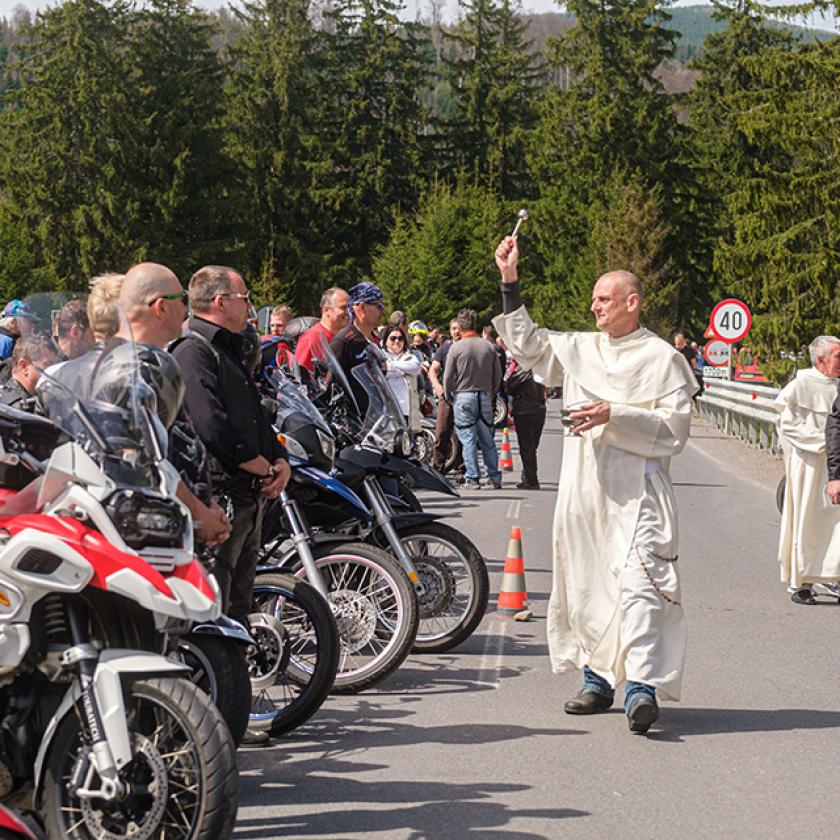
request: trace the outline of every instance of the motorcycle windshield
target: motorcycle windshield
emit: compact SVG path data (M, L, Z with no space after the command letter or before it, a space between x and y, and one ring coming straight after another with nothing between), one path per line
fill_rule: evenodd
M77 441L118 486L157 487L160 483L158 466L166 454L166 431L155 412L156 402L155 392L142 378L138 346L130 339L116 338L66 362L56 358L54 345L44 336L31 361L41 374L36 389L37 409ZM33 312L44 311L52 302L44 302L39 295L27 300ZM120 333L130 336L130 331L123 315ZM44 331L44 318L37 327Z
M396 440L406 431L406 422L392 390L388 383L382 368L384 360L380 351L371 344L366 350L362 364L355 367L351 371L354 378L363 387L368 399L368 409L362 425L360 442L364 445L380 447L393 451Z
M311 345L312 363L315 379L321 392L326 392L334 385L341 389L352 412L357 417L361 414L352 389L346 375L332 349L326 336L321 330L313 328Z
M271 380L276 392L275 397L277 405L277 426L294 435L295 430L305 424L312 424L326 434L332 436L330 428L317 408L304 392L305 386L300 386L279 370L275 370L271 375Z

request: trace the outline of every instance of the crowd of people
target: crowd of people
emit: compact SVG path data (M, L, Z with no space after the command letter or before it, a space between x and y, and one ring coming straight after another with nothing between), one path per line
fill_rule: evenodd
M536 455L546 415L546 390L508 354L505 343L488 324L478 336L475 311L463 308L450 322L447 331L419 319L410 320L405 312L395 308L387 317L383 293L374 283L361 282L348 291L335 287L325 290L320 301L320 318L296 316L288 306L276 306L271 312L265 344L282 357L290 353L298 364L311 369L314 348L320 340L327 339L344 371L349 373L369 344L378 345L386 362L386 377L410 431L419 432L425 420L435 423L435 442L431 463L440 471L452 471L452 481L467 490L498 489L503 485L496 442L494 417L500 400L513 417L523 469L517 489L540 490ZM368 400L361 385L347 376L363 411Z

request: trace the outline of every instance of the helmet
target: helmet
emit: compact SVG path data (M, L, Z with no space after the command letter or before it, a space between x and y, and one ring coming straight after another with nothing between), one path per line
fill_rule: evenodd
M243 338L243 349L245 356L245 360L249 371L254 372L259 368L262 360L261 338L255 325L248 323L244 329L238 334Z
M408 330L409 335L429 335L429 330L426 324L418 319L409 323Z
M97 366L91 388L91 396L117 406L124 407L128 405L129 393L133 385L139 389L138 396L160 419L167 429L175 421L183 401L184 385L178 363L170 353L153 345L124 343L109 350ZM133 375L139 372L141 383L132 383Z
M185 388L179 365L173 355L162 349L151 345L138 345L137 349L140 362L140 376L153 391L156 399L156 413L167 429L172 426L180 410L183 400Z
M317 323L319 319L313 316L297 316L288 322L283 338L284 337L296 342L302 334L308 330Z

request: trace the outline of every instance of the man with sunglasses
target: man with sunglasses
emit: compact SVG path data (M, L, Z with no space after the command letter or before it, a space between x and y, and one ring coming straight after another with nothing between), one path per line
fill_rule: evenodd
M350 318L350 324L339 332L331 341L330 345L352 388L363 420L368 406L368 398L364 389L351 373L352 369L361 363L367 346L372 343L378 344L374 331L381 325L384 309L383 293L377 285L369 282L362 282L349 289L348 311Z
M242 622L251 611L251 593L259 550L264 498L276 498L284 488L291 473L284 449L275 436L246 363L241 332L248 322L250 295L240 274L230 267L205 265L190 280L189 297L192 313L187 334L173 345L172 351L181 367L186 387L184 403L197 434L209 453L214 487L231 500L233 511L232 533L216 555L216 576L222 592L224 612Z

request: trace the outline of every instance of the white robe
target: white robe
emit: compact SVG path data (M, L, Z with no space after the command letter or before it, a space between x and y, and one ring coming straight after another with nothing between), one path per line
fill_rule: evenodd
M656 687L662 698L679 699L685 647L685 624L680 598L677 557L678 525L669 472L670 457L681 452L689 434L692 395L698 387L684 356L645 328L617 340L600 333L556 333L537 328L521 307L516 312L496 317L492 322L521 366L534 371L536 379L549 387L564 379L564 405L607 400L612 406L608 424L565 439L554 524L554 577L546 628L553 671L575 670L587 665L614 685L630 679Z
M825 430L827 418L837 394L837 380L826 376L814 368L798 371L795 379L782 389L775 402L780 413L779 428L784 455L786 483L778 557L782 581L796 588L815 582L837 582L840 578L840 506L832 505L825 492L828 480L825 449Z

